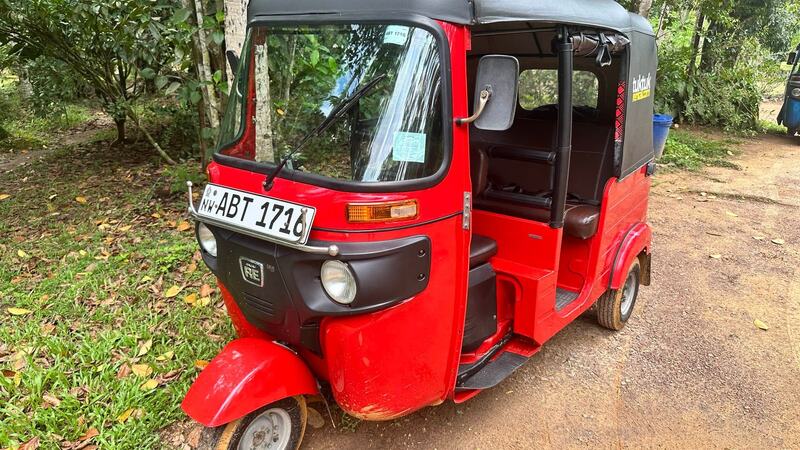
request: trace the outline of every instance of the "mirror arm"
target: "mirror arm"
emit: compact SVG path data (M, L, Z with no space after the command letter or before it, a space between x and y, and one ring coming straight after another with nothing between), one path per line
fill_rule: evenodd
M472 116L465 118L459 118L455 119L455 123L459 126L472 123L480 117L484 110L486 105L491 97L491 88L488 86L480 92L479 102L477 108L475 112Z

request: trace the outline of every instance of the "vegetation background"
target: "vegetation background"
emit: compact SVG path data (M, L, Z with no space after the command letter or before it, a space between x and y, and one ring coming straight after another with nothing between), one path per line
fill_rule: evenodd
M212 279L198 262L190 226L183 218L185 180L202 181L202 169L214 144L231 81L225 51L240 52L246 0L0 0L0 349L0 448L153 448L182 416L178 404L190 381L231 335ZM786 131L759 116L759 103L783 97L787 68L786 55L800 40L800 0L632 0L621 4L648 17L657 31L660 61L656 93L657 111L672 114L680 125L715 127L733 135ZM673 129L662 164L693 169L709 164L725 164L727 145ZM21 168L3 164L34 153L41 158ZM301 50L314 60L315 49L305 45ZM313 72L313 64L302 64L297 69Z

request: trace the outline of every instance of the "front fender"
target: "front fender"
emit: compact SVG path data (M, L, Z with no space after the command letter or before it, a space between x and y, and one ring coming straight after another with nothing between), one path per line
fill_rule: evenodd
M609 280L609 289L620 289L625 280L628 271L635 258L643 251L648 251L651 245L652 235L650 225L640 222L632 226L625 235L617 251L612 268Z
M284 398L297 395L318 393L317 383L307 366L298 356L286 348L270 341L257 338L240 338L229 343L203 370L188 391L182 403L181 407L191 418L208 427L220 426L240 418L264 406Z

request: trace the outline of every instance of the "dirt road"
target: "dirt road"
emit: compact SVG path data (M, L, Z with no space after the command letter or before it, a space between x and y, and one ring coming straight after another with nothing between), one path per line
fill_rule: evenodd
M447 403L390 423L357 423L355 431L309 428L304 446L312 449L373 448L478 449L564 447L651 447L800 448L800 175L800 141L771 135L743 142L741 155L733 159L743 170L712 168L698 174L682 173L658 174L649 212L654 231L653 285L642 290L632 319L623 331L615 333L600 329L588 312L546 344L540 353L499 386L462 405ZM754 318L770 325L766 332L755 327Z

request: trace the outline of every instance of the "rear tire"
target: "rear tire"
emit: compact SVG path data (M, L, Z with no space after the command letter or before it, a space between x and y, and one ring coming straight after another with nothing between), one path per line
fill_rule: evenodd
M263 407L223 427L206 429L199 448L207 449L222 450L256 449L261 450L298 450L304 435L307 419L307 408L304 396L295 396L278 401Z
M622 329L632 314L640 286L641 272L640 262L637 257L629 269L622 287L616 290L610 289L604 294L600 298L597 303L597 319L600 325L611 330L618 331Z

